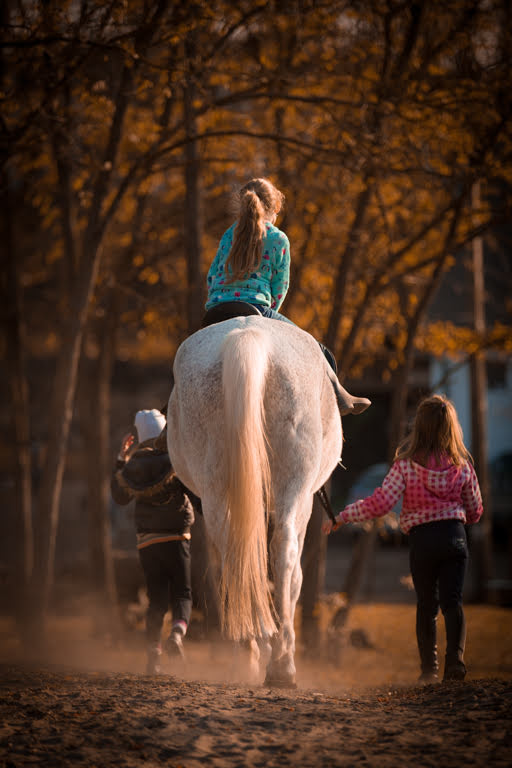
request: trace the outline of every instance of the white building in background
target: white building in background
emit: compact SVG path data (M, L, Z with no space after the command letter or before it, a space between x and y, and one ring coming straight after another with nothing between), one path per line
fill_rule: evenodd
M487 365L488 379L487 398L487 447L489 463L505 453L512 453L512 359L491 358ZM465 443L469 450L473 452L472 442L471 405L471 380L469 364L459 367L455 366L453 360L443 359L439 360L433 359L430 370L430 383L435 393L446 395L455 405L463 431ZM437 382L443 382L438 388Z

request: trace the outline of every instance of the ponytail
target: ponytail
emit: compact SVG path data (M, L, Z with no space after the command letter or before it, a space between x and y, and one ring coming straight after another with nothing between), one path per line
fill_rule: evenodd
M240 214L235 228L232 246L226 264L226 279L230 282L241 278L244 274L257 268L262 256L262 241L265 234L265 209L257 194L251 190L246 190L240 197ZM228 271L228 265L231 266L231 275Z
M278 213L283 204L284 196L268 179L251 179L240 191L238 196L239 210L237 222L235 228L232 246L225 265L225 282L233 282L241 278L248 272L256 270L262 258L262 244L266 231L265 223L274 213ZM232 268L230 273L228 267Z

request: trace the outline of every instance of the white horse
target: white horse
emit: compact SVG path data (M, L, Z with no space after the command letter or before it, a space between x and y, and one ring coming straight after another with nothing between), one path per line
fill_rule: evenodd
M251 316L231 319L205 328L192 335L179 347L174 364L174 386L168 406L168 448L172 464L181 481L201 498L207 533L220 557L221 574L219 580L220 609L225 633L234 640L248 640L252 652L260 657L255 638L269 639L272 650L267 669L266 684L295 686L295 646L294 615L302 581L300 561L307 524L312 511L313 494L327 481L341 456L342 432L339 403L346 412L362 412L370 403L366 399L352 398L341 386L312 336L292 324ZM267 553L267 516L271 516L273 532L270 544L271 569L274 586L273 598L269 590Z

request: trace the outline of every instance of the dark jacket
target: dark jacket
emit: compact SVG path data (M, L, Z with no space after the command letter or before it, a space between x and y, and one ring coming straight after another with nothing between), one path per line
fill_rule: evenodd
M160 496L156 496L149 502L137 498L135 508L135 522L137 533L150 533L154 532L181 535L189 532L194 520L194 511L186 488L175 475ZM125 505L134 499L133 494L119 483L117 473L124 465L124 461L118 460L111 479L111 491L114 501L121 505Z

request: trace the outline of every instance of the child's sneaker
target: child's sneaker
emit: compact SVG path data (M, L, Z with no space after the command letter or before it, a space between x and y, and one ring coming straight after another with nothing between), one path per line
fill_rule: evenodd
M173 629L167 641L166 647L166 651L169 656L174 658L178 658L184 660L185 656L183 647L182 632Z
M162 650L160 644L153 644L148 647L147 654L146 674L151 675L156 674L160 674L162 670L161 667L161 662Z

